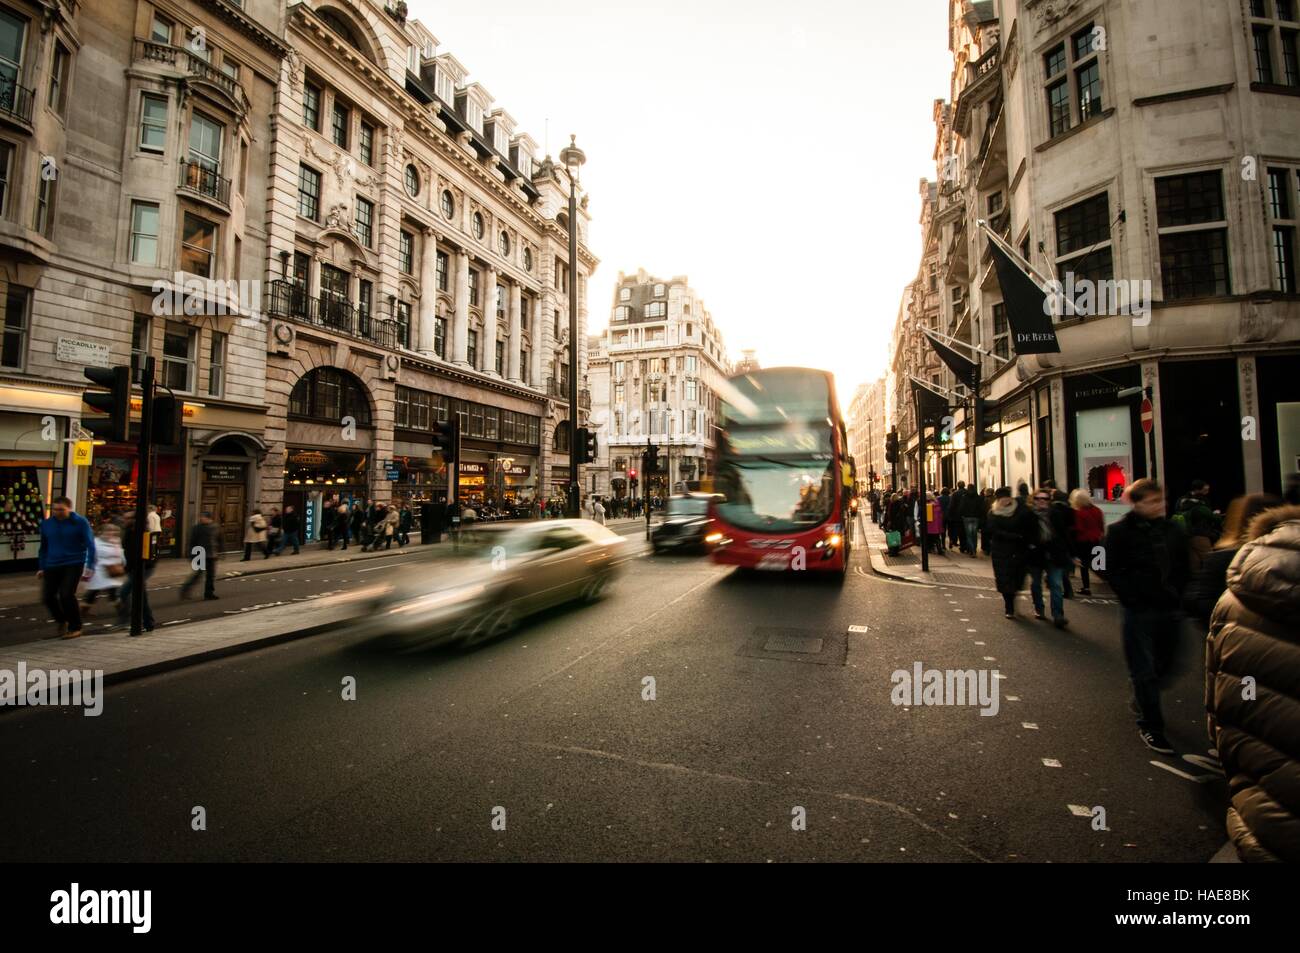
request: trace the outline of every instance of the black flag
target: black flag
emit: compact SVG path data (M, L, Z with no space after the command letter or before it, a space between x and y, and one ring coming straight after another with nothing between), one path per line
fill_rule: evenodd
M990 237L989 242L1002 293L1006 316L1012 333L1012 347L1016 354L1059 353L1060 349L1051 315L1046 305L1047 293L1021 266L1014 262L997 241Z
M910 377L914 398L917 402L920 427L938 426L942 427L944 418L950 415L950 409L946 398L941 394L931 389L929 385L919 379Z
M979 371L978 365L935 337L927 328L921 330L941 360L956 376L959 382L964 384L974 390Z

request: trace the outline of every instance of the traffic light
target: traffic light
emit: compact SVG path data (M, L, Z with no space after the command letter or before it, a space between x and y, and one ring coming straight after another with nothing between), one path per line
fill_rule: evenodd
M117 366L109 368L85 368L84 377L97 386L107 389L108 393L89 392L83 394L83 403L110 416L104 432L114 442L126 442L130 437L131 370L129 366Z
M575 437L575 449L578 464L592 463L596 460L598 451L596 433L585 428L578 428Z
M459 445L459 423L457 417L444 422L434 421L432 431L432 441L434 449L450 456L455 454Z
M891 430L887 436L885 454L886 463L894 464L898 462L898 451L899 447L898 436L896 431Z
M995 437L995 432L1000 422L1000 415L995 405L990 407L984 398L976 397L974 401L974 408L973 413L975 428L974 441L976 446L982 445Z
M183 439L183 402L178 398L168 395L158 395L154 398L152 412L152 440L155 446L180 446Z
M659 464L658 455L659 448L655 445L650 445L646 447L645 456L644 469L647 474L658 472L660 468Z

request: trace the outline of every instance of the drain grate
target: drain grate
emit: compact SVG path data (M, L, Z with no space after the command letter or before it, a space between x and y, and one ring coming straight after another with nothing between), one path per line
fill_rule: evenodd
M738 651L738 655L755 658L826 665L845 665L847 660L847 636L843 633L780 627L757 627Z

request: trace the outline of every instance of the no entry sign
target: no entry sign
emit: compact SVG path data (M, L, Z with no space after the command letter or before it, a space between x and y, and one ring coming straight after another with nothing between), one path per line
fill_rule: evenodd
M1144 398L1141 405L1140 413L1140 417L1142 429L1145 434L1149 434L1152 432L1154 423L1154 414L1152 402L1149 398Z

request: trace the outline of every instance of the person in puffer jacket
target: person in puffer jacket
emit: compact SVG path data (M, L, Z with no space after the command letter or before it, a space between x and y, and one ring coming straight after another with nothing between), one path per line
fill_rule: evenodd
M1283 506L1259 514L1250 525L1248 540L1233 560L1227 572L1227 589L1215 607L1210 623L1206 657L1206 700L1209 733L1225 770L1231 799L1226 821L1227 831L1241 859L1248 862L1300 862L1300 582L1300 506Z

